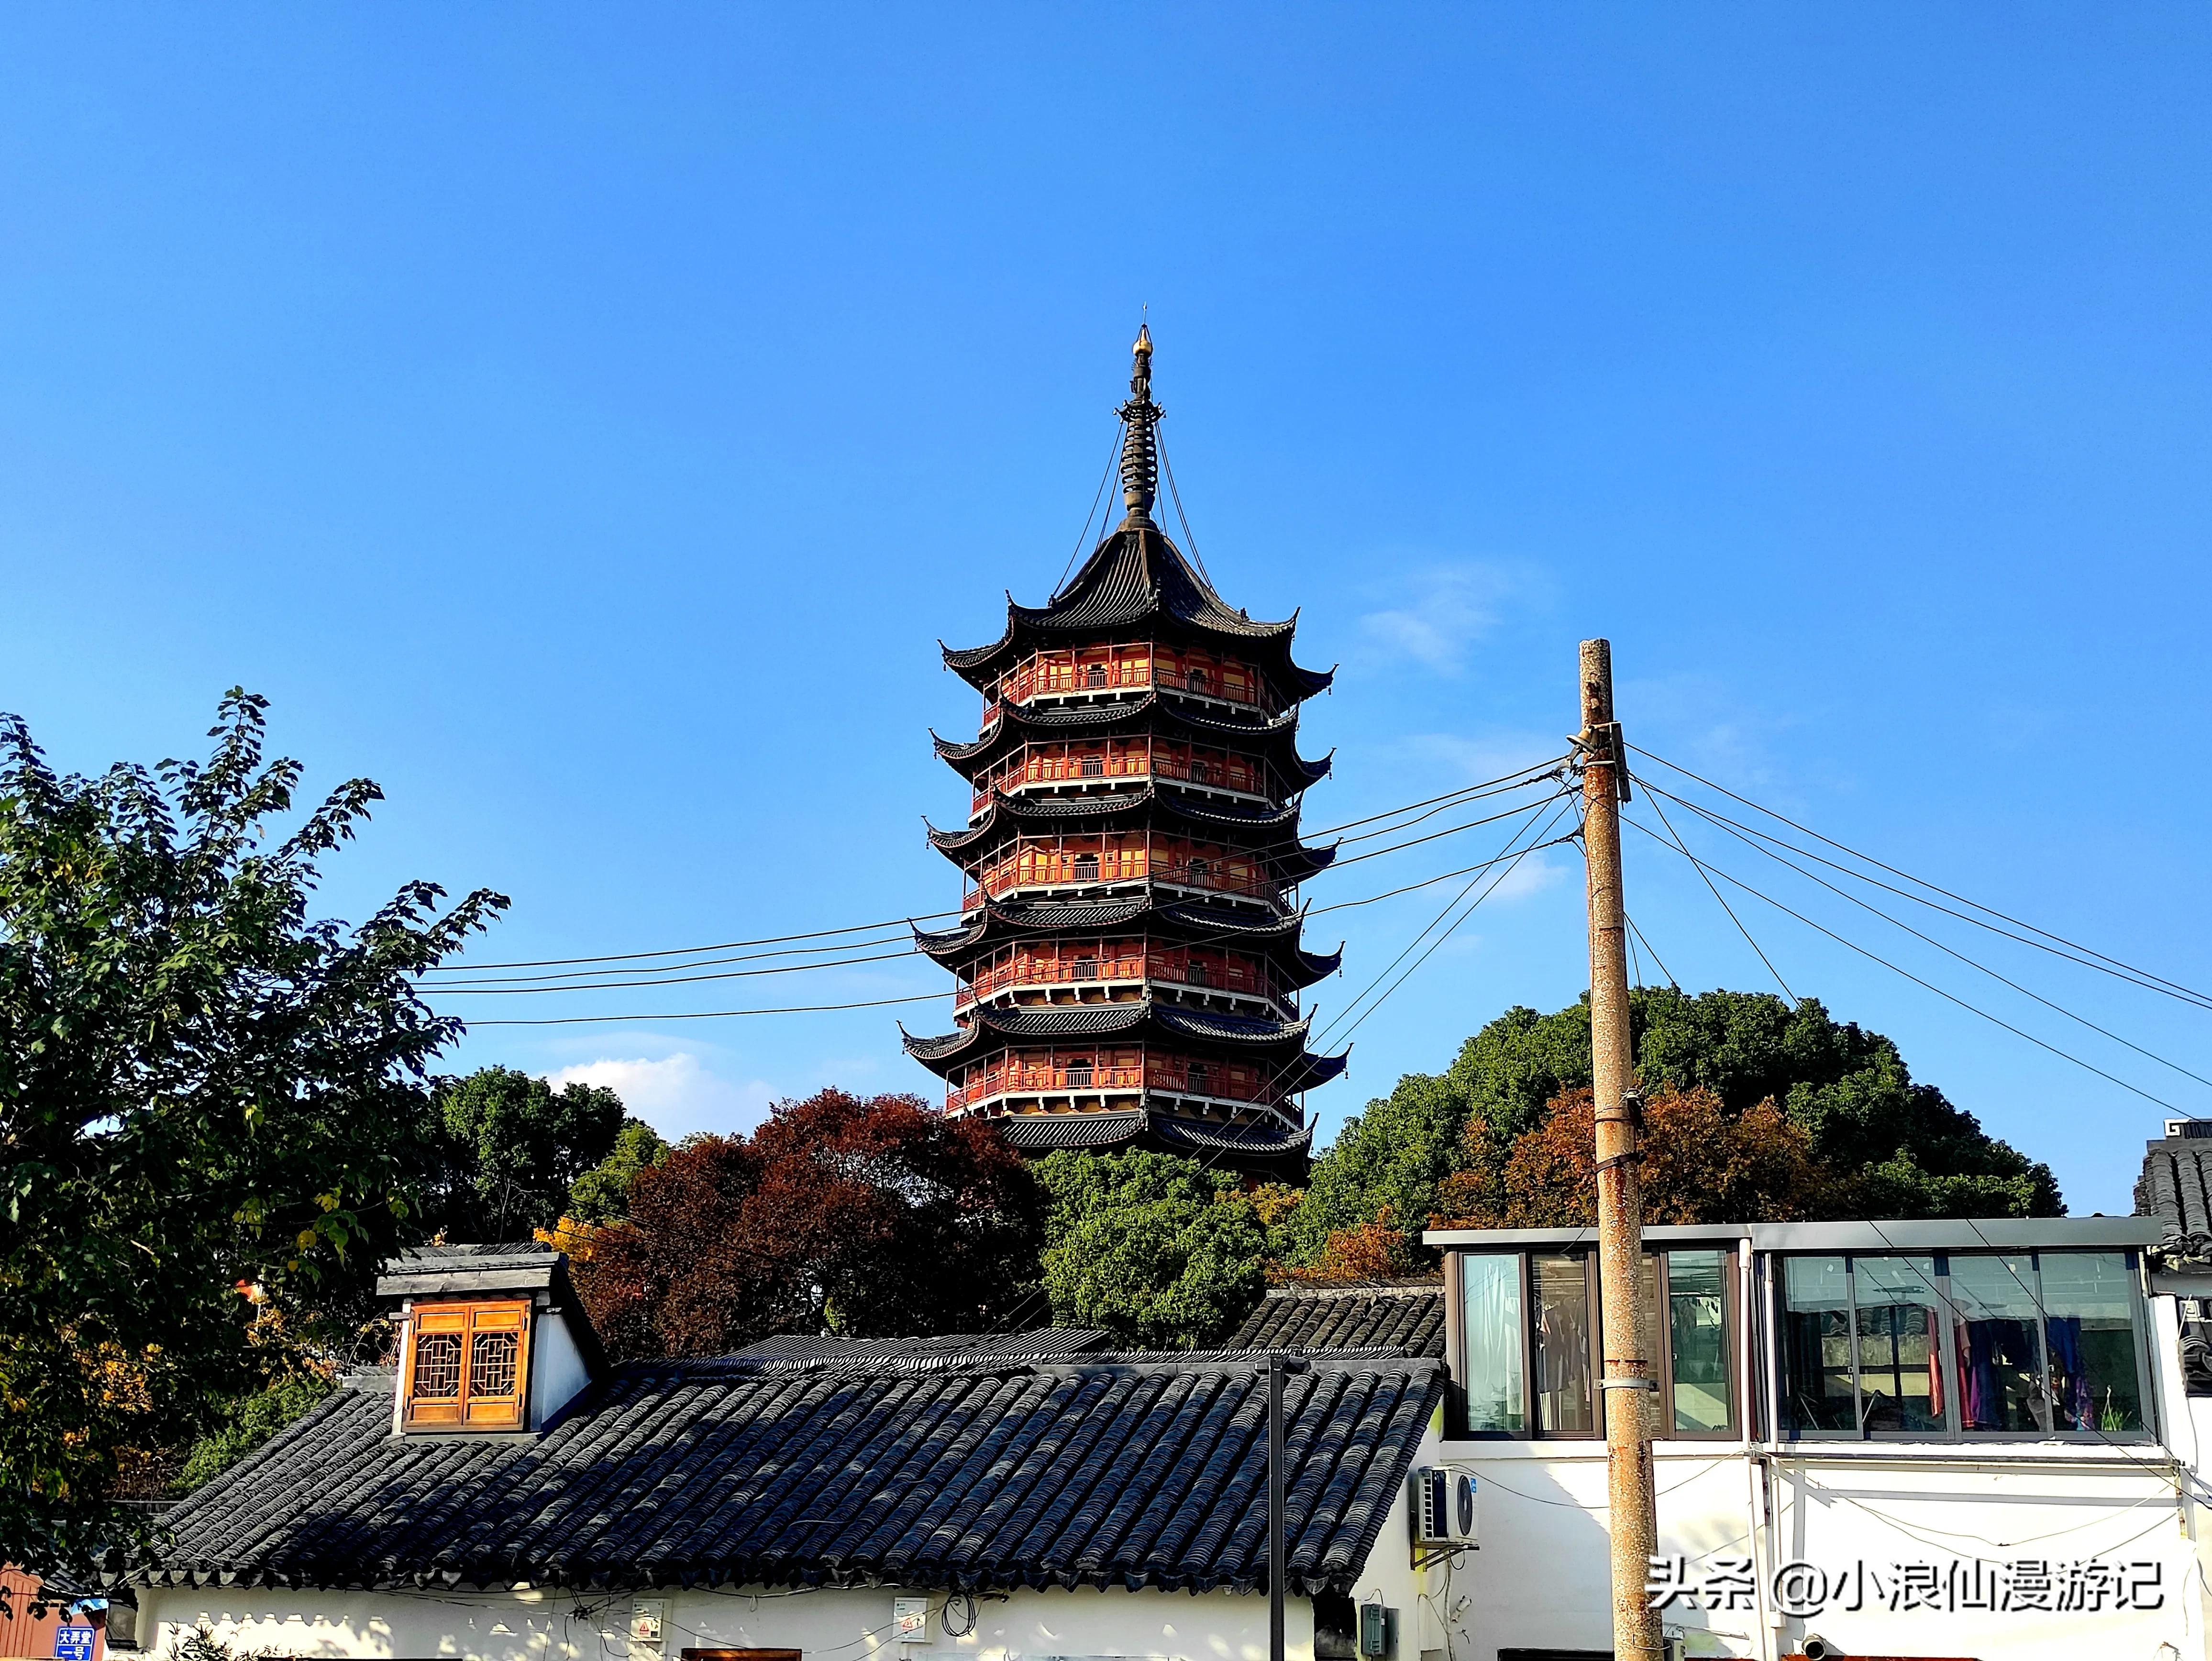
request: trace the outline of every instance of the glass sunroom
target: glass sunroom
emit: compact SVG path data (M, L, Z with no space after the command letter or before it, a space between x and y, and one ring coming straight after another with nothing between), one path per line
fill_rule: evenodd
M1802 1442L2142 1441L2155 1432L2142 1250L2159 1238L2156 1220L2093 1218L1775 1224L1646 1229L1634 1354L1650 1360L1658 1389L1639 1397L1650 1435L1660 1439ZM1432 1230L1425 1238L1444 1251L1454 1437L1533 1441L1602 1438L1607 1394L1601 1389L1602 1338L1594 1229L1515 1231Z

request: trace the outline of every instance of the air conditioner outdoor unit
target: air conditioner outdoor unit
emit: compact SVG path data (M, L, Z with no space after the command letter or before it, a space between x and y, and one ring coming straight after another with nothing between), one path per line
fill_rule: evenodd
M1452 1465L1420 1468L1413 1474L1412 1512L1417 1543L1424 1546L1470 1548L1479 1547L1480 1498L1478 1477L1470 1470Z

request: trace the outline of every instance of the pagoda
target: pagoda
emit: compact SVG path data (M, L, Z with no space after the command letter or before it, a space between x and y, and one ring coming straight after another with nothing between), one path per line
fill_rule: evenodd
M1333 680L1291 659L1295 620L1261 623L1228 605L1152 520L1159 465L1149 330L1139 330L1119 465L1126 516L1043 608L1010 604L1006 633L992 644L943 655L985 700L978 737L935 745L971 792L966 827L928 834L966 880L958 926L915 934L920 948L957 976L954 1032L905 1040L909 1053L947 1081L947 1112L988 1116L1023 1153L1139 1147L1182 1153L1255 1177L1304 1180L1311 1136L1303 1092L1342 1072L1346 1058L1312 1054L1298 994L1338 968L1341 955L1306 952L1297 889L1334 854L1299 842L1300 798L1329 768L1297 753L1298 707Z

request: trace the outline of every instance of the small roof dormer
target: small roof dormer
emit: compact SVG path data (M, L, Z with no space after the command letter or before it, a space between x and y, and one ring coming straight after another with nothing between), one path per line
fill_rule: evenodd
M425 1246L410 1250L386 1264L375 1288L380 1298L400 1302L401 1341L393 1426L396 1433L533 1432L545 1427L588 1383L606 1371L606 1357L569 1280L562 1255L535 1242Z

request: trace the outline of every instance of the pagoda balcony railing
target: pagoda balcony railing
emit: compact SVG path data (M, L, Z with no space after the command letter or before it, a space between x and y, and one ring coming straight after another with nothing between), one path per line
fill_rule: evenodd
M1201 1072L1155 1063L1143 1067L1105 1067L1047 1066L1018 1063L987 1068L946 1091L945 1110L955 1112L996 1097L1054 1094L1125 1093L1139 1090L1174 1093L1209 1100L1280 1108L1288 1098L1271 1080L1234 1080L1212 1069Z
M1146 882L1163 886L1226 894L1279 905L1283 891L1273 879L1261 873L1238 877L1213 860L1152 862L1142 849L1120 855L1061 855L1042 859L1011 856L970 873L962 897L964 910L1018 891L1041 889L1079 889Z
M1271 976L1233 965L1224 970L1200 963L1178 964L1163 954L1143 957L1079 958L1063 962L1021 960L999 964L957 987L955 1007L959 1011L1012 988L1123 984L1151 981L1279 1002L1280 995Z
M1036 786L1106 787L1119 780L1164 778L1271 807L1275 800L1267 768L1254 762L1229 763L1135 752L1083 757L1058 755L1031 756L984 779L971 795L971 817L979 816L989 807L994 793L1015 794Z
M986 699L982 718L988 722L999 701L1019 706L1040 697L1061 697L1154 688L1183 693L1237 709L1271 711L1277 706L1268 696L1265 680L1256 671L1246 669L1240 678L1226 675L1220 669L1146 660L1126 660L1080 664L1031 660L1020 666L1000 682L998 700Z

